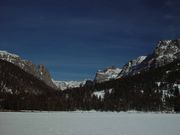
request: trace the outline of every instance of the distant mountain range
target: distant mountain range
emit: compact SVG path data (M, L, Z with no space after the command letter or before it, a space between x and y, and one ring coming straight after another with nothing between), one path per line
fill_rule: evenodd
M174 110L178 110L179 104L180 81L179 74L179 64L178 60L180 60L180 38L175 40L164 40L159 42L153 52L153 53L146 56L141 56L128 62L121 68L113 66L97 71L94 80L74 81L56 81L52 79L50 73L44 65L34 65L31 61L23 59L17 55L4 51L0 51L0 108L11 109L28 109L37 109L39 108L47 110L49 108L50 110L55 109L61 110L82 109L86 110L92 107L92 109L112 110L131 109L137 109L158 110L158 105L160 110L172 110L172 107L177 108ZM149 100L147 104L150 106L147 108L141 104L132 104L135 102L144 101L145 96ZM151 104L148 103L153 101L155 107ZM29 105L24 106L23 102L25 102ZM136 97L136 101L132 96ZM154 98L150 96L154 94ZM142 81L141 78L145 78ZM149 92L148 96L146 92ZM33 95L32 97L27 95Z
M57 87L58 89L63 90L74 88L76 88L84 86L86 84L86 80L82 81L57 81L53 80L53 82Z

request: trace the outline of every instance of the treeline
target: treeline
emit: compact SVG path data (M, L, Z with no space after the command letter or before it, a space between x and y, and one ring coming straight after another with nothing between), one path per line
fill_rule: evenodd
M37 79L16 67L12 64L5 62L0 61L0 83L1 81L0 90L0 108L8 110L47 110L62 111L85 110L92 110L92 109L100 111L125 111L129 110L150 111L173 111L180 112L180 96L179 92L180 82L180 61L174 61L174 62L162 67L154 69L150 69L139 74L132 76L128 76L117 80L113 80L99 84L86 85L83 87L62 91L58 91L51 88L45 85L42 81ZM104 90L104 98L98 97L92 93ZM13 93L9 90L9 89L13 89Z

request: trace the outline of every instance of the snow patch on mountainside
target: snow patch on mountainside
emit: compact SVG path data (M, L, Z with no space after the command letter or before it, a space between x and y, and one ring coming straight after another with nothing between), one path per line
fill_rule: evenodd
M106 90L96 91L92 93L92 96L96 96L98 98L104 99L105 91L109 92L110 93L111 93L113 89L110 89Z

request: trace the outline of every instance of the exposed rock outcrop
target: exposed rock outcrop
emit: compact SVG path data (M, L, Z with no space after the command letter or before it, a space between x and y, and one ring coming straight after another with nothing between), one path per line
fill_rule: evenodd
M112 66L103 70L99 70L96 74L94 81L97 83L99 83L111 80L112 79L116 79L119 74L121 71L121 69L114 67L116 66Z
M56 87L53 82L52 82L50 73L48 71L45 67L44 65L36 65L31 62L32 61L22 59L22 58L17 55L10 53L9 53L5 51L0 51L0 59L6 61L7 61L19 67L24 70L24 71L29 73L33 75L39 79L42 80L48 85L54 88L56 88Z

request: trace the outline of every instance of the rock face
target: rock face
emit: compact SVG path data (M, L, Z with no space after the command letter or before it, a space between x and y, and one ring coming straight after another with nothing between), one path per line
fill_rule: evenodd
M0 91L1 95L0 98L2 102L3 97L7 99L6 94L14 95L25 94L35 95L39 95L47 93L47 94L56 91L56 89L54 89L46 84L46 83L33 75L23 70L23 69L16 65L6 61L0 59ZM11 98L10 99L11 101Z
M116 79L121 71L122 70L113 66L108 68L107 68L103 70L99 70L96 74L94 81L97 83L99 83L111 80L112 79Z
M172 62L176 59L180 59L180 39L176 39L178 40L163 40L158 43L156 48L155 49L152 54L148 55L147 57L145 56L141 56L136 59L129 62L123 67L122 71L119 76L121 77L124 76L129 75L133 75L141 72L142 71L147 70L151 68L155 68L160 67L164 65L168 64Z
M9 53L5 51L0 51L0 59L6 61L7 61L19 67L24 70L24 71L33 75L39 79L43 81L48 85L54 88L56 87L53 82L52 82L50 73L48 71L45 67L44 65L36 65L31 62L32 61L25 60L21 58L17 55Z
M40 79L44 81L50 86L55 87L54 83L52 81L50 73L48 71L45 66L41 64L42 65L39 65L37 66L37 70L39 74L38 74Z
M84 86L86 84L86 80L82 81L57 81L53 80L53 82L57 87L58 89L63 90L69 89L72 88L76 88Z
M120 78L124 76L130 75L130 73L135 73L135 72L137 68L146 58L146 56L139 56L139 57L135 59L130 61L126 64L124 65L122 69L114 67L114 66L107 68L101 71L100 69L96 74L94 81L97 83L99 83L111 80L112 79L116 79Z
M135 59L130 61L126 64L124 65L121 72L118 76L120 79L120 77L129 75L129 73L135 72L137 67L138 67L138 65L142 63L146 58L146 56L139 56L139 57Z
M178 40L170 40L160 41L154 52L155 61L156 65L155 63L156 66L160 66L164 65L173 61L179 57L180 49L180 39L176 39Z
M170 63L177 59L180 59L180 39L176 39L178 40L167 40L159 41L158 45L157 46L152 54L148 55L148 57L138 66L137 71L148 70L150 68L156 68Z

